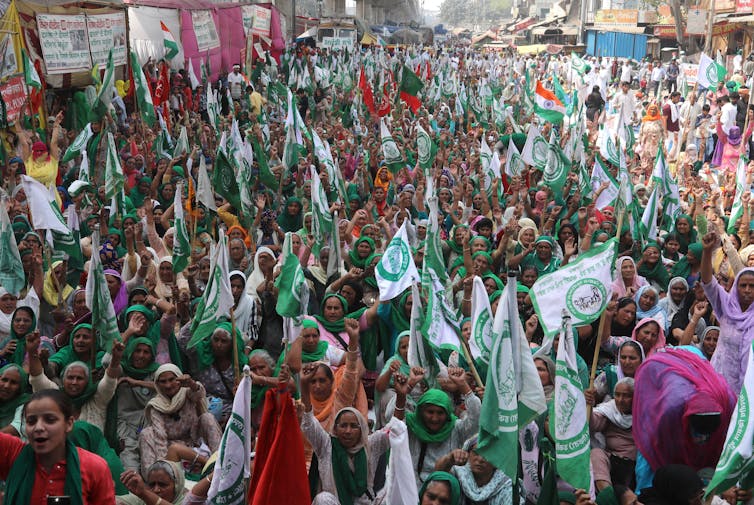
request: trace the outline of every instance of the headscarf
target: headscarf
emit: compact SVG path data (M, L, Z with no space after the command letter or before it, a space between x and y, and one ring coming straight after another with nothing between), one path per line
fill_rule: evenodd
M28 380L28 375L21 366L14 363L11 363L0 368L0 377L9 370L14 369L18 371L20 377L19 382L19 390L16 397L0 404L0 426L8 426L13 419L18 406L26 404L30 397L30 388Z
M704 350L704 340L708 332L714 330L720 332L720 327L718 326L711 325L705 327L699 338L699 343L695 345L704 354L707 359L711 359L711 356L707 356Z
M495 469L491 478L487 483L482 486L477 484L469 461L464 466L455 466L454 470L457 476L463 495L473 503L484 503L490 505L507 505L511 504L513 500L512 491L512 480L499 469ZM468 452L473 450L477 446L478 436L476 435L466 441L463 445L463 450Z
M391 363L397 360L400 364L399 372L407 376L410 372L410 365L404 360L399 351L400 347L400 342L402 339L410 336L410 330L399 332L396 336L393 343L394 353L385 363L381 371L380 375L386 373L390 368ZM392 386L393 380L391 376L390 383Z
M104 269L115 269L119 268L118 255L115 246L108 240L107 239L99 249L100 258Z
M83 368L87 377L87 385L84 391L74 398L66 393L65 394L69 397L75 408L79 410L88 402L92 399L97 390L97 384L92 379L92 373L88 364L82 361L74 361L67 364L63 369L62 374L60 374L63 379L71 368Z
M336 394L344 379L347 366L340 366L333 374L333 383L330 396L327 399L320 401L310 394L310 398L312 407L312 411L315 417L322 425L327 430L331 430L334 417L331 418ZM366 416L368 407L365 393L363 387L359 386L357 394L352 404L363 416ZM330 370L329 364L323 362L316 363Z
M681 214L676 219L675 226L673 232L677 236L680 246L679 251L684 254L689 250L690 245L697 241L697 233L694 227L694 222L691 216L685 214ZM678 220L683 220L687 222L690 230L688 234L683 234L677 230ZM701 244L699 244L700 248L699 251L701 254ZM697 257L701 260L701 255Z
M671 275L674 277L681 277L688 280L691 275L692 266L688 263L688 259L685 254L671 269ZM691 253L697 260L701 261L703 250L703 245L695 242L687 246L687 253Z
M652 104L647 107L647 114L642 118L642 122L661 121L662 117L659 111L659 107L655 104Z
M620 362L620 353L623 347L630 346L634 347L637 351L639 355L640 359L640 364L644 362L645 358L645 354L644 350L642 346L638 341L632 340L627 340L620 345L618 349L617 356L617 362L615 365L617 380L616 382L621 380L627 377L622 369ZM612 390L608 392L612 395Z
M650 241L644 246L643 251L645 251L652 246L658 250L658 259L654 266L651 266L643 262L638 269L637 273L649 281L653 281L663 289L663 290L667 288L669 279L668 272L662 261L662 249L656 242Z
M126 284L122 277L121 273L116 270L108 269L104 270L104 274L115 277L119 280L120 284L119 290L116 296L112 301L116 316L120 314L128 305L128 292Z
M324 313L325 302L330 298L336 298L341 302L343 309L343 317L337 321L329 321L322 315L318 314L313 316L324 329L333 334L340 333L345 331L345 318L348 313L348 304L346 300L342 295L335 293L329 293L322 299L322 312Z
M170 415L175 413L182 409L187 399L189 388L182 387L172 398L168 398L156 387L156 396L149 401L145 409L145 416L150 425L152 421L152 411L155 410L163 414ZM170 372L174 373L178 379L184 374L177 366L171 363L167 363L160 366L155 372L154 380L156 384L162 374ZM199 416L207 411L206 399L197 405Z
M284 208L277 218L277 223L284 232L296 232L302 227L303 221L303 206L301 200L295 196L291 196L286 200ZM288 206L295 203L299 205L299 212L294 215L288 213Z
M101 367L101 361L105 353L97 350L97 339L92 324L86 323L80 323L73 328L70 334L69 344L61 348L49 358L49 362L58 365L60 371L75 361L80 361L85 362L90 369L96 369ZM77 354L73 347L73 341L76 334L83 329L89 329L92 333L92 348L88 356L81 356Z
M666 344L666 340L663 328L661 324L654 319L647 317L648 318L641 319L635 327L633 331L631 336L632 340L638 342L637 335L640 328L649 323L654 323L658 325L659 331L657 340L653 347L646 354L646 356L651 356L655 354L658 350L665 348ZM638 312L638 306L637 309Z
M259 297L257 290L258 286L264 282L265 282L265 278L264 274L259 266L259 259L260 255L265 254L269 255L275 261L275 253L269 248L264 246L258 248L255 254L253 269L246 282L246 293L251 296L257 301L259 301Z
M174 505L181 505L186 497L187 491L185 487L185 471L181 463L161 459L152 464L147 470L147 477L151 471L161 470L168 474L169 478L174 482L174 498L171 503Z
M455 240L455 234L456 230L460 228L464 228L468 230L468 226L463 224L456 224L452 229L449 236L448 240L446 240L446 243L451 250L452 251L460 255L464 254L463 253L463 244L457 243Z
M14 363L20 366L23 366L26 353L25 344L25 339L27 335L35 330L37 326L37 319L33 309L27 306L21 306L14 311L11 318L10 341L16 340L17 344L16 349L11 360ZM30 315L32 322L26 334L22 335L18 335L13 328L13 321L17 312L23 310Z
M366 421L359 411L351 407L345 407L338 412L335 417L336 421L344 413L348 412L355 415L360 426L361 434L361 439L354 447L346 449L332 432L331 441L332 454L331 463L339 501L343 505L353 505L354 499L362 496L368 489L368 477L370 473L368 469L367 446L369 429ZM349 458L353 459L353 471L349 463Z
M155 360L157 354L154 342L146 337L131 337L129 340L125 350L125 360L122 360L121 365L126 376L139 380L143 380L151 374L155 372L159 366ZM132 361L132 356L136 348L140 343L148 346L152 353L152 360L146 367L138 369L133 366Z
M388 170L386 166L381 166L378 170L374 180L374 184L375 188L380 186L385 192L387 198L387 193L390 185L393 179L393 174ZM383 171L387 174L387 181L382 182L380 176Z
M251 329L256 323L252 317L255 303L253 298L244 290L247 282L246 275L239 270L234 270L229 273L229 278L240 277L244 283L244 287L239 299L238 305L234 310L234 315L236 326L242 337L248 339L251 333Z
M243 352L244 342L237 328L233 328L231 322L226 321L217 325L212 334L209 335L198 343L195 347L198 359L198 367L199 371L205 370L214 364L215 358L212 348L212 336L216 330L224 330L231 336L231 340L235 343L238 352L239 366L242 367L248 363L248 359L245 353Z
M362 236L356 240L348 254L351 265L356 268L365 269L368 261L372 256L376 249L374 240L367 236ZM362 243L367 243L370 247L370 251L365 258L360 258L358 250L358 245Z
M417 403L417 412L411 412L406 414L406 423L410 432L422 442L427 443L439 443L445 441L451 435L457 419L453 411L453 407L449 396L442 390L433 388L428 390L422 395ZM432 405L440 407L444 409L448 417L445 425L437 433L430 433L423 423L422 414L421 410L423 405Z
M754 274L754 267L745 267L736 275L733 286L729 292L719 290L719 302L722 309L718 317L727 319L733 323L736 328L747 328L749 329L754 327L754 304L750 305L745 312L742 312L738 298L738 285L740 278L743 274Z
M616 259L615 264L615 279L611 285L612 291L615 294L620 298L625 297L628 289L633 287L635 291L641 287L647 285L646 279L640 275L636 269L636 262L629 256L623 256ZM622 263L627 260L633 264L635 271L633 280L630 286L626 286L621 274Z
M269 386L260 386L252 383L251 392L251 409L257 408L264 400L266 393L269 389ZM254 349L248 356L249 363L253 357L259 356L266 361L271 358L268 352L262 349ZM268 363L273 372L273 377L275 374L276 368L273 363Z
M142 193L138 186L143 182L146 182L149 187L153 183L151 178L147 176L142 176L139 180L130 191L129 196L134 206L138 208L142 207L147 194Z
M65 302L73 291L73 288L67 284L63 284L60 299L58 298L59 290L58 284L54 278L54 269L63 264L63 261L56 261L51 264L51 268L46 273L44 277L43 292L43 297L46 302L53 307L57 307L60 302Z
M637 319L654 318L658 314L663 312L662 308L659 305L659 294L655 288L649 285L644 285L636 293L634 297L637 306L636 313ZM647 310L642 310L639 302L642 295L647 291L651 291L655 293L655 304Z
M242 238L248 250L253 246L252 245L251 239L247 231L242 227L238 225L234 225L229 227L226 233L226 236L230 236L231 232L238 231L242 234ZM274 253L273 256L274 258Z
M440 481L448 482L451 491L450 494L450 505L460 505L461 495L460 485L455 476L447 472L441 471L435 471L427 476L419 491L419 503L420 503L430 483Z
M667 296L660 301L660 306L663 307L667 315L668 320L672 321L674 317L678 312L684 301L682 299L681 304L674 303L670 293L673 286L677 284L683 284L688 292L689 286L685 278L681 277L673 277L667 285Z

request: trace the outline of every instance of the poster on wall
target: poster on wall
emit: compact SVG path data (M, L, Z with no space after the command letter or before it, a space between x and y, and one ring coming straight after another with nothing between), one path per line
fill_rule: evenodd
M24 81L22 76L17 76L10 79L0 87L0 94L6 106L7 119L9 123L15 123L19 118L23 109L26 99Z
M220 43L215 24L211 12L207 10L191 11L194 31L197 39L198 50L203 51L213 48L219 47Z
M13 38L10 34L4 34L0 40L0 78L4 78L17 73L19 70L19 66L16 57L15 50L15 46Z
M244 33L249 34L251 30L251 33L256 36L261 36L270 37L270 32L271 10L262 6L254 5L244 5L242 8L242 20L244 28Z
M85 71L91 69L91 62L85 15L63 15L37 14L36 18L40 43L46 68L48 74L58 74Z
M126 27L125 16L123 12L89 15L86 16L89 42L92 60L93 64L99 64L101 68L106 65L109 51L112 47L113 51L113 60L115 65L122 65L126 63Z

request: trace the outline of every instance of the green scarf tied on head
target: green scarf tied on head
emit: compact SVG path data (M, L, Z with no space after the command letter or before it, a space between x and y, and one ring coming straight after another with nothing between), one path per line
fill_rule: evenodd
M294 196L291 196L286 200L285 205L277 219L277 223L284 232L295 232L302 228L303 222L303 205L300 199ZM298 204L299 208L299 212L297 214L293 215L288 212L288 206L293 204Z
M363 446L357 451L353 458L354 469L352 471L348 463L349 455L347 449L343 447L339 440L335 437L331 437L332 453L332 463L333 473L339 501L341 505L353 505L354 499L363 495L367 490L367 461L366 452Z
M427 478L422 485L419 492L419 498L422 499L430 483L439 481L443 481L448 483L450 487L450 505L459 505L461 498L461 491L460 484L456 477L448 472L440 471L435 471L427 476Z
M37 318L32 309L26 306L22 306L15 310L11 318L10 341L17 341L16 349L11 360L14 363L20 366L23 366L26 352L25 341L27 335L35 330L37 326ZM31 318L32 322L27 332L23 335L18 335L14 329L13 324L16 314L20 311L25 311Z
M469 246L472 247L474 242L479 241L483 242L485 244L485 248L484 251L488 252L492 249L492 245L490 241L487 237L480 235L478 235L474 237L469 241Z
M687 280L691 273L692 268L688 261L686 254L672 267L670 275L673 277L681 277ZM694 242L688 246L688 253L690 253L696 258L698 262L701 262L703 248L702 244Z
M690 215L682 214L676 218L675 226L673 232L677 236L680 246L679 251L684 254L689 250L690 245L697 241L697 233L694 227L694 221ZM686 234L682 234L678 229L678 222L682 220L689 224L689 232Z
M643 262L638 269L638 274L642 276L647 280L655 282L664 289L667 288L670 279L666 268L662 261L661 248L655 241L650 241L643 247L643 252L650 248L655 248L658 252L658 260L653 267Z
M5 426L9 425L15 416L18 406L26 404L30 397L30 388L28 380L28 375L21 366L14 363L12 363L0 368L0 377L9 370L16 369L20 377L19 382L19 390L16 397L0 404L0 426Z
M139 188L139 186L143 181L151 187L152 181L151 177L146 176L142 176L139 180L137 184L130 190L129 196L134 206L139 208L143 206L145 198L147 197L147 194L142 193Z
M367 263L375 251L376 247L374 241L369 237L363 236L357 239L349 253L349 259L352 267L363 269L366 267ZM359 257L358 247L362 243L367 243L370 247L370 253L364 258Z
M215 358L212 348L212 334L197 344L195 348L197 353L198 361L198 367L200 371L208 368L214 364ZM248 363L248 358L243 351L244 343L240 333L237 328L233 328L231 322L221 322L214 331L221 330L225 330L235 342L238 351L239 365L241 368Z
M144 380L146 377L155 372L159 365L155 360L156 356L156 346L148 337L136 337L129 340L125 350L125 355L126 359L122 361L121 365L125 375L137 380ZM147 345L150 349L152 354L152 360L145 368L135 368L132 363L132 356L139 344Z
M105 353L101 351L96 350L88 356L81 356L77 354L73 347L73 340L78 331L82 329L89 329L94 336L93 326L88 323L80 323L74 327L70 334L70 339L71 343L63 347L57 352L49 358L49 362L57 365L59 370L61 370L74 361L81 361L87 364L91 370L101 368L101 361ZM96 338L91 345L96 346Z
M25 445L11 466L6 482L5 503L20 504L26 504L30 502L35 482L34 476L37 463L35 454L30 445ZM80 464L78 450L72 442L67 439L65 464L66 472L64 488L65 495L70 496L70 505L84 505L83 501Z
M144 305L139 304L128 307L122 314L126 327L131 313L138 312L145 316L149 325L146 335L141 335L146 337L151 340L156 348L161 338L161 323L156 314ZM180 368L182 367L182 361L175 335L172 331L167 340L169 353L171 362Z
M323 311L326 304L327 300L334 297L338 299L342 303L344 317L341 318L337 321L330 322L322 315L315 315L314 317L324 329L333 334L340 333L345 331L345 324L344 322L345 316L348 312L348 304L346 300L343 296L336 293L329 293L322 299L322 305Z
M453 407L449 396L443 391L439 389L430 389L423 394L417 403L417 412L407 413L406 418L406 423L410 432L414 434L421 442L428 443L440 443L445 441L451 434L457 420L457 418L453 412ZM446 412L448 419L443 427L437 433L430 433L424 425L421 417L422 405L433 405L443 408Z

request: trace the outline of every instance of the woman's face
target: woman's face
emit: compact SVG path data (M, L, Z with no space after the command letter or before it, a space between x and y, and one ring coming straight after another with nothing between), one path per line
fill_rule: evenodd
M18 396L21 386L21 376L18 370L14 368L8 368L0 377L0 402L10 401Z
M632 410L633 390L628 384L620 384L615 387L614 396L616 407L622 414L626 415L631 414Z
M65 446L67 434L71 432L74 420L73 416L66 418L57 403L50 398L41 398L28 403L25 410L26 433L30 444L36 456L41 457L53 455Z
M79 317L89 311L86 305L86 298L85 293L86 292L82 291L77 293L73 301L73 307L74 317Z
M149 472L146 483L151 491L164 501L172 503L175 498L175 483L165 471L161 469L156 469Z
M241 240L233 240L229 245L229 254L230 258L234 261L239 262L244 259L245 250L245 246Z
M657 295L652 289L646 289L642 294L639 299L639 306L642 311L647 311L654 307L657 301Z
M537 369L540 379L542 386L546 386L553 385L552 378L550 377L550 373L548 368L546 364L543 360L539 359L535 359L535 365Z
M537 256L541 261L545 262L549 262L552 257L552 247L549 243L545 242L541 242L536 244L535 248Z
M637 332L636 339L642 346L645 352L645 356L652 349L657 342L659 337L659 325L655 322L651 322L642 326Z
M207 281L209 277L210 270L210 266L211 266L209 261L201 261L199 267L199 276L203 281Z
M368 257L371 253L372 249L368 242L364 241L363 241L359 243L357 247L357 251L359 258L364 259Z
M408 360L409 336L405 336L400 339L398 349L399 355L403 358L404 362Z
M61 264L53 269L54 276L58 283L61 288L65 285L66 270L64 264Z
M754 301L754 273L747 272L740 275L737 282L737 292L740 308L745 311Z
M497 291L497 286L493 278L487 277L483 282L488 296L490 296L496 289Z
M670 296L674 303L679 304L681 303L688 292L687 288L684 284L680 282L675 282L677 283L671 285L670 290Z
M230 355L232 350L232 340L229 334L223 331L216 331L211 338L211 346L214 357L226 357Z
M266 253L259 254L258 258L258 262L260 269L264 272L269 272L273 267L275 262L274 258L270 254Z
M636 315L636 305L632 302L618 309L616 315L616 321L622 326L627 326L631 324L635 321Z
M422 419L424 425L430 433L437 433L444 427L448 420L448 415L444 408L436 405L426 404L420 407L420 412Z
M292 248L294 253L298 254L298 252L302 244L301 238L299 235L295 233L291 235L291 242Z
M719 331L714 329L706 332L706 333L702 342L702 349L704 353L708 356L712 356L716 349L717 344L719 336Z
M164 372L156 379L156 385L161 394L171 400L179 390L181 386L175 373L171 372Z
M171 283L173 280L173 276L172 265L168 262L162 262L159 266L159 276L161 281L165 283Z
M89 380L88 376L88 372L83 366L75 366L67 369L63 378L63 389L70 397L74 398L80 396L85 390Z
M230 239L239 239L243 240L243 233L237 228L235 228L230 231L229 236Z
M33 321L31 315L25 310L21 310L16 312L13 318L12 323L13 329L17 336L25 336L32 328Z
M318 368L310 382L310 387L311 395L318 401L326 401L331 395L332 391L333 381L326 373L322 367L328 365L323 365Z
M345 298L349 306L355 306L357 299L356 301L357 294L355 290L351 286L347 285L343 285L338 293Z
M72 338L72 345L75 352L79 355L87 355L91 352L94 340L92 330L85 328L80 328Z
M168 184L163 187L161 194L163 198L166 202L169 201L173 200L175 195L175 191L173 186L169 184Z
M490 475L494 470L494 466L484 458L477 454L475 448L468 452L468 461L472 474L481 476L486 475Z
M454 231L454 240L455 242L460 244L463 240L466 235L467 231L466 228L460 227Z
M558 236L560 240L560 241L565 243L566 240L573 239L574 235L573 230L569 227L564 227L559 231Z
M526 246L532 244L535 239L535 234L534 230L530 228L522 229L519 235L519 241L522 245Z
M7 293L0 297L0 311L6 314L12 314L16 308L17 302L17 298L9 293Z
M655 265L659 260L660 256L660 252L657 248L653 247L648 247L644 253L645 262L651 265Z
M353 448L358 445L362 438L361 429L357 416L351 412L344 412L339 416L337 421L334 426L333 433L344 448L349 449Z
M138 369L142 369L147 367L151 363L153 359L152 352L151 348L146 344L141 343L137 344L134 350L131 355L131 364L134 368Z
M635 274L635 267L633 262L629 260L624 260L621 264L621 275L624 280L632 280Z
M671 239L667 241L666 242L664 248L667 256L673 256L677 253L680 248L680 243L676 240Z
M471 321L468 321L462 324L461 335L464 340L464 341L468 342L471 334L472 325Z
M641 356L638 350L632 345L624 345L620 350L619 359L621 368L625 376L630 377L634 377L636 370L641 363Z
M473 263L474 269L476 275L481 275L489 270L489 264L484 256L480 255L473 259Z
M295 202L292 202L287 205L287 212L291 215L297 215L300 213L301 207L299 203Z
M273 371L269 364L265 359L260 356L254 356L249 359L249 365L251 372L258 376L271 377L273 373Z
M451 505L451 492L450 485L445 481L432 481L426 488L421 501L420 505Z
M680 219L676 221L676 227L678 232L682 234L687 234L690 230L690 226L687 220L685 219Z
M531 288L536 281L538 277L538 272L534 269L527 269L522 272L521 280L523 284L529 288Z
M324 315L325 319L329 322L334 322L339 320L344 317L344 312L342 303L337 297L331 297L326 300L324 310Z
M116 277L112 275L105 275L111 299L115 299L119 291L121 284L121 280Z
M487 247L486 243L482 240L474 240L471 244L471 253L472 255L477 252L480 251L486 251Z

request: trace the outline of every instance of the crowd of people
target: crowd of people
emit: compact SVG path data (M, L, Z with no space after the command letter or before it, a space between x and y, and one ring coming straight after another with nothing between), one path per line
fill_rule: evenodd
M420 504L696 504L718 460L749 360L754 309L754 239L750 192L754 162L741 166L749 152L754 110L748 104L753 65L738 63L715 90L686 85L677 60L668 63L542 54L486 53L467 48L368 48L348 54L298 45L275 59L263 54L244 75L239 65L207 82L194 83L185 70L169 72L169 89L153 127L122 85L112 107L100 117L84 91L50 101L49 120L15 125L5 138L9 157L2 169L2 201L23 268L24 287L0 286L0 463L6 504L44 503L47 496L70 496L73 504L206 504L217 454L244 366L251 370L252 432L259 431L269 391L287 390L295 397L305 456L312 500L318 504L384 504L389 441L405 422L412 474L397 477L414 480ZM553 438L544 413L521 432L521 443L509 451L523 467L517 483L476 452L487 364L469 352L474 278L481 278L493 315L506 283L515 282L518 314L533 352L546 340L529 293L537 280L575 262L615 236L618 240L610 303L593 324L574 328L582 387L590 413L592 489L576 489L558 476ZM423 273L433 237L439 235L448 325L457 349L428 345L441 365L439 376L409 360L414 300L410 289L389 301L380 301L377 266L398 229L407 229L414 264ZM26 177L55 189L61 213L78 217L82 262L33 225ZM558 187L544 182L542 166L512 170L511 149L523 154L532 127L569 155L567 180ZM233 310L197 342L195 314L204 309L218 247L226 247ZM300 264L309 295L294 332L278 308L283 289L278 281L288 245ZM100 260L121 337L101 347L103 326L86 288L92 256ZM530 99L535 81L565 98L569 110L558 123L545 120ZM657 169L660 158L678 190L677 201L662 199L646 234L640 218L666 179ZM554 397L556 346L534 360L547 402ZM606 197L625 169L633 204L629 210ZM238 182L235 196L216 186L223 161L231 164ZM160 86L168 63L150 61L142 70L153 88ZM715 495L712 503L747 501L752 490L735 487ZM181 236L179 213L189 234L190 260L177 268ZM123 199L110 195L113 162L123 174ZM385 157L385 127L398 147L401 163ZM429 133L432 159L426 164L419 146L421 131ZM211 202L201 199L203 169L211 175ZM70 157L65 155L87 127L86 147ZM410 72L424 87L413 95L404 85ZM607 137L618 144L619 160L603 149ZM324 234L322 208L335 229ZM114 140L116 160L109 159L108 135ZM500 161L497 175L489 170L491 156ZM1 257L15 250L12 244L0 244ZM232 147L253 146L236 157Z

